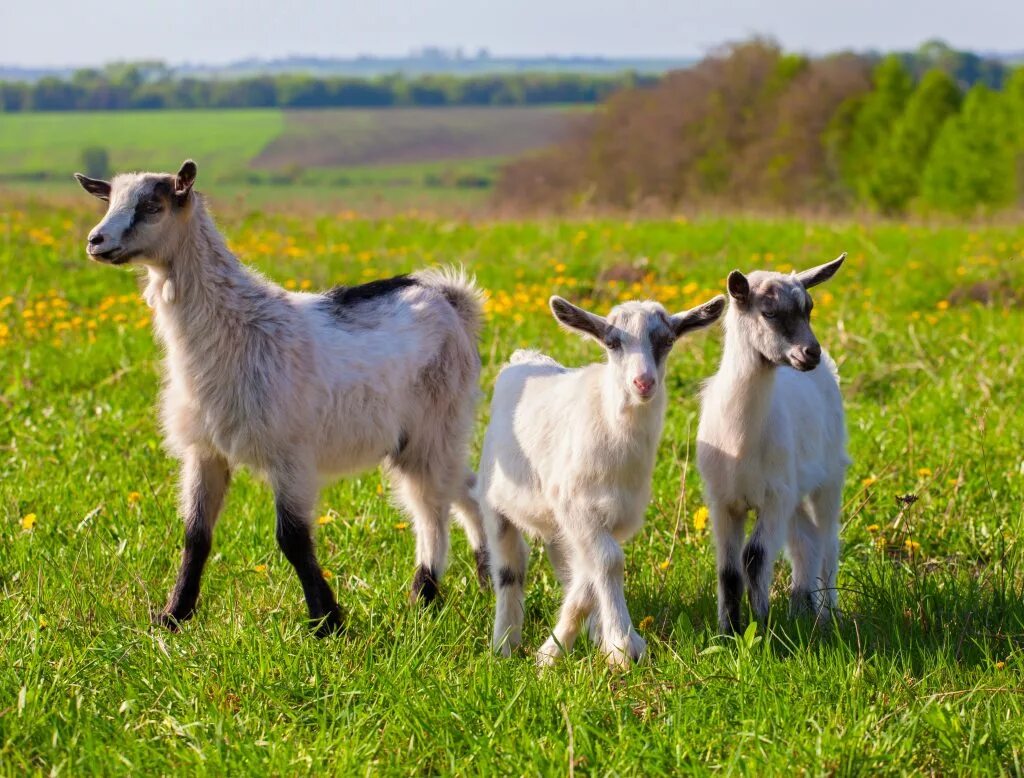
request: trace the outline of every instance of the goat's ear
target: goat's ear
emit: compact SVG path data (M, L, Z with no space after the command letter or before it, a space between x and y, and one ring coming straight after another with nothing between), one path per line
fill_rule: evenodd
M796 278L805 288L810 288L826 281L832 277L838 270L843 263L847 255L845 251L838 257L832 261L822 265L797 273Z
M192 160L188 159L182 165L175 177L174 186L174 194L178 200L179 204L183 204L192 188L196 179L197 173L197 164Z
M558 322L567 329L582 333L603 342L610 326L605 318L587 311L574 305L563 298L558 296L552 296L549 300L549 305L553 314Z
M677 339L688 332L706 327L717 321L725 309L725 295L718 295L712 299L692 309L675 315L670 318L670 324Z
M738 270L733 270L729 275L727 279L727 288L730 296L740 304L746 304L750 296L750 289L749 282L746 276Z
M74 176L85 191L102 200L109 201L111 190L111 184L103 180L90 178L80 173L75 173Z

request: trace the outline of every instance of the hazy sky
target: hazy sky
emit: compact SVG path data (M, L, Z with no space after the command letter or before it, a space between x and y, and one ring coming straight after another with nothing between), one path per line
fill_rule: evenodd
M958 47L987 51L1024 49L1024 1L1020 0L651 0L339 0L105 0L0 0L0 63L11 65L95 64L118 59L158 58L170 62L224 62L250 57L274 58L291 54L346 56L362 53L403 54L421 46L463 47L468 53L485 46L495 54L597 54L613 56L696 56L718 43L759 34L773 35L787 48L815 53L844 48L909 48L936 36Z

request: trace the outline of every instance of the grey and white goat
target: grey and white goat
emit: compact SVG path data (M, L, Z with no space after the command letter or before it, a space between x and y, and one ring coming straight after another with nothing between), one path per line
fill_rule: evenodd
M109 203L106 215L88 236L88 256L110 265L137 264L149 275L145 296L154 309L155 329L166 350L162 407L167 445L182 462L180 506L185 526L185 545L178 579L157 622L173 628L193 615L215 527L233 468L244 464L267 476L275 494L277 542L300 578L310 617L321 635L339 629L341 611L316 559L310 521L324 477L367 471L383 461L416 529L416 565L412 597L432 601L448 558L450 509L454 504L477 556L478 572L486 582L486 546L466 460L477 395L480 362L476 343L481 319L480 291L467 279L455 272L427 271L316 294L287 292L247 268L230 252L193 186L197 170L191 159L175 174L138 173L118 175L110 182L75 175L87 192Z
M656 302L630 302L614 307L607 318L585 311L556 296L549 301L554 316L564 327L593 339L607 351L607 361L572 370L537 352L517 351L497 379L481 460L478 488L491 557L492 576L497 598L493 641L495 649L506 656L520 643L524 613L524 585L529 551L521 533L542 537L565 594L556 628L537 654L539 664L549 664L571 648L583 619L591 616L591 631L612 665L624 665L641 657L647 644L633 629L625 598L623 544L641 528L650 495L652 474L666 410L665 371L667 357L677 339L687 332L712 324L725 308L721 295L695 309L673 316Z
M836 364L822 350L809 324L813 301L806 290L829 279L845 260L845 253L832 262L792 275L757 270L748 277L735 270L728 276L729 310L724 318L725 344L720 369L705 387L697 440L698 464L705 486L717 551L719 628L725 634L739 630L742 593L745 582L754 616L760 621L767 619L775 559L785 543L792 566L791 610L827 618L837 607L836 579L839 565L839 528L842 492L847 465L845 420ZM747 510L756 512L756 525L744 546Z

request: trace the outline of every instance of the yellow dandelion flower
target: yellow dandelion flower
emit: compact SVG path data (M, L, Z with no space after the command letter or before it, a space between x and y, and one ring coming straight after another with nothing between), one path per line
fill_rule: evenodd
M877 524L871 524L866 527L866 530L870 533L874 533L880 531L880 526Z
M329 515L321 515L317 520L318 525L326 525L333 522L334 518Z
M404 530L408 528L408 522L399 522L394 524L394 528L397 530Z
M141 500L141 494L137 491L130 491L127 496L127 500L130 505L138 504Z
M287 279L284 284L285 288L292 290L296 289L297 285L296 281L292 279Z
M322 573L325 580L329 580L333 578L334 574L329 570L323 568Z
M670 561L668 558L659 564L659 568L663 571L668 569L670 565Z
M648 615L643 618L639 623L637 628L641 631L645 631L649 629L653 624L654 620L652 616Z
M878 479L874 476L870 476L863 479L862 482L862 486L869 487L876 483Z
M1005 662L1003 661L999 661L995 662L995 668L998 670L1003 670L1005 667Z
M707 507L702 505L696 509L693 515L693 524L695 531L702 532L706 527L709 516L709 510Z
M258 564L253 567L253 571L257 573L265 573L269 567L265 564Z
M946 300L940 300L936 305L937 310L947 310L949 307L949 302Z
M21 518L21 528L26 531L31 531L37 522L37 517L35 513L29 513Z
M904 545L909 554L913 554L917 552L921 547L919 542L913 540L908 538L905 542Z
M922 467L916 471L918 476L923 478L932 476L933 472L930 468L926 467Z
M49 625L45 617L41 615L39 618L38 623L40 629L44 629Z
M308 290L312 288L312 281L308 279L302 279L298 287L302 290Z
M384 490L382 484L378 483L376 490L377 495L383 495Z

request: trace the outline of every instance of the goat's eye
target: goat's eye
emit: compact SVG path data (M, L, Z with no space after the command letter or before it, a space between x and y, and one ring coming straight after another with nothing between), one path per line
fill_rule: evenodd
M160 203L156 201L150 201L145 204L143 208L144 212L148 214L154 214L158 213L163 209Z
M771 310L762 310L762 314L765 319L771 320L776 318L776 312Z
M605 345L608 349L613 351L620 349L622 344L620 338L616 337L610 337L605 340Z

